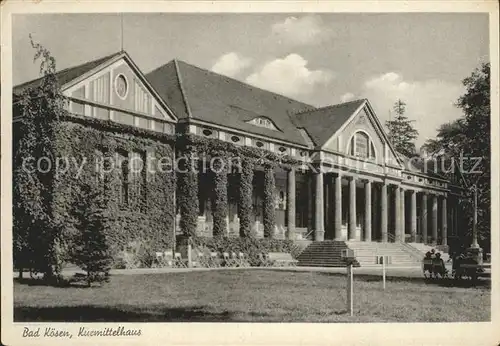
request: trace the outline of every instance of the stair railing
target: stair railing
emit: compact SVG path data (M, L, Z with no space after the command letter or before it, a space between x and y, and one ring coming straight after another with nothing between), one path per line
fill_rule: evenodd
M422 261L423 255L419 250L410 245L403 241L396 239L396 237L392 234L388 233L387 235L389 241L402 245L413 258L418 261Z
M304 239L308 239L310 235L315 231L313 230L309 231L305 236Z

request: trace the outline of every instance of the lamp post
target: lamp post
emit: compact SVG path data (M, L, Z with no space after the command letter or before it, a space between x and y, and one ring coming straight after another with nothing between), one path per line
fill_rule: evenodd
M471 186L473 193L473 214L472 237L472 243L468 250L468 252L472 254L477 264L482 265L483 263L483 251L480 247L478 243L477 224L477 185L475 184Z
M473 194L473 218L472 237L472 241L471 248L479 248L479 246L477 238L477 187L475 184L472 186Z

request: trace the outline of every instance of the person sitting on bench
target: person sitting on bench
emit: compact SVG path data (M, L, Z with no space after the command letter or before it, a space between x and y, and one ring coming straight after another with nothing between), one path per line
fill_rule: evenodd
M446 272L445 265L440 253L436 253L435 257L433 260L433 270L435 275L439 274L442 278L443 277Z
M424 259L423 260L423 272L424 276L426 276L426 272L428 272L429 276L432 276L433 271L432 270L432 255L430 251L428 251L425 255Z

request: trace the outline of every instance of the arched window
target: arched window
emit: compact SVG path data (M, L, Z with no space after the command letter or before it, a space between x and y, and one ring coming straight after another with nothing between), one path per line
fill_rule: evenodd
M349 144L349 155L357 157L364 159L375 159L376 157L375 148L373 143L369 135L362 131L357 131L352 137Z

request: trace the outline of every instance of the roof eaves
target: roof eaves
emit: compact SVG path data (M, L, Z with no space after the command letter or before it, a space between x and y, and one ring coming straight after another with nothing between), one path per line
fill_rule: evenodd
M374 116L375 121L376 121L380 131L386 142L396 158L396 159L400 165L404 165L403 164L402 160L398 157L397 152L392 144L389 139L386 133L383 129L383 127L379 120L377 116ZM372 114L375 115L375 113L368 99L365 99L365 104L369 109Z
M72 70L80 68L84 66L101 60L105 61L120 53L115 52L115 53L109 55L92 61L83 63L75 66L71 66L61 70L55 72L56 77L58 79L66 73ZM45 78L44 76L38 78L19 84L13 87L13 93L18 94L22 92L26 87L35 86ZM65 85L69 83L66 81ZM61 84L61 89L63 86Z
M363 102L367 99L358 99L356 100L355 100L338 104L335 104L322 107L316 108L307 109L292 113L292 115L299 115L307 113L310 113L318 111L322 111L330 109L349 104L350 103Z
M174 59L174 64L178 80L180 90L184 104L185 105L188 116L188 118L193 118L192 114L186 95L185 90L183 86L181 73L179 68L177 59Z
M109 65L117 61L126 55L126 53L124 52L118 52L108 56L108 58L104 57L102 62L91 69L85 72L79 76L69 81L62 85L61 86L61 90L67 89L68 88L74 85L90 76L99 70L103 68L103 65Z
M323 148L328 145L330 141L334 138L342 131L346 128L346 127L352 120L363 108L366 104L367 100L365 99L360 99L358 100L352 101L344 103L343 104L349 103L360 102L359 106L354 110L338 129L336 129L334 133L325 141L323 143L319 144L321 148Z

